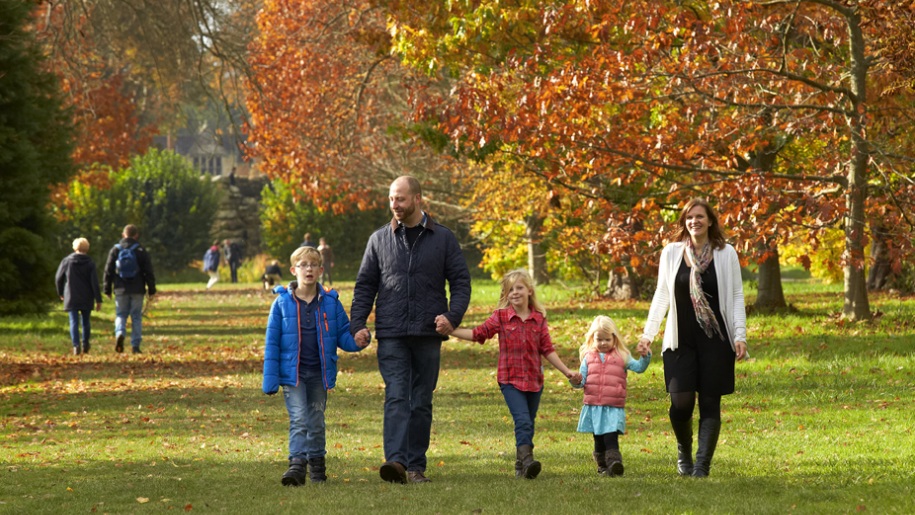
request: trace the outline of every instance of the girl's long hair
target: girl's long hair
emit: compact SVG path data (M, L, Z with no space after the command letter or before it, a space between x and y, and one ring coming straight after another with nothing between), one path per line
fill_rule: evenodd
M612 349L619 353L625 363L631 355L629 349L622 343L622 339L615 323L610 317L602 315L598 315L593 321L585 337L585 341L579 349L580 361L584 363L586 355L590 352L597 352L597 334L607 334L611 335L613 340Z
M702 206L705 210L709 220L708 235L709 241L713 249L721 249L725 247L726 241L724 232L719 222L718 216L714 208L709 204L707 200L699 198L693 198L687 202L681 211L676 227L672 230L671 242L684 242L690 238L689 232L686 226L686 216L695 206Z
M515 283L520 282L529 289L530 293L529 298L529 306L532 311L538 311L545 317L546 311L544 307L537 299L533 280L527 269L517 269L507 272L504 276L501 282L501 292L497 308L500 309L508 307L510 303L508 299L508 294L511 288Z

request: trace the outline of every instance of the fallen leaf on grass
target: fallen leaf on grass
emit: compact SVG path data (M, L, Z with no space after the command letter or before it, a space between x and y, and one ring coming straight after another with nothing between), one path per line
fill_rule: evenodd
M138 497L137 499L136 497L136 501L141 504L147 503L149 502L149 498L142 497Z

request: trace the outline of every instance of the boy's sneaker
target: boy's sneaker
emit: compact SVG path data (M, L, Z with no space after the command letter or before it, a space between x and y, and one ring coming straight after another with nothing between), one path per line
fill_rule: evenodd
M406 469L402 464L392 461L388 461L383 464L380 469L380 475L383 480L388 482L404 484L407 482Z
M307 463L305 459L299 458L291 458L289 461L289 467L282 477L282 485L287 486L300 486L306 483L307 475Z
M124 349L124 343L125 335L123 334L119 334L121 335L118 335L116 340L115 351L118 353L122 353Z

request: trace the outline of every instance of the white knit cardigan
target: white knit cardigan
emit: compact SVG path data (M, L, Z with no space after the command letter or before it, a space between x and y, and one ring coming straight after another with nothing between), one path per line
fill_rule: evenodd
M642 337L651 341L658 333L661 323L666 313L667 319L663 339L662 352L669 349L676 350L678 345L676 301L674 295L674 284L676 274L684 257L685 242L675 242L667 245L661 252L658 281ZM727 331L731 346L736 352L735 345L736 340L746 342L746 318L742 283L739 260L735 249L727 243L724 248L715 250L713 259L718 285L718 295L721 313L727 327Z

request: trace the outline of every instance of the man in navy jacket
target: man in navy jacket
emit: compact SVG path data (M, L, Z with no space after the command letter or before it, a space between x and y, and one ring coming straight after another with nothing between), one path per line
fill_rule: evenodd
M471 280L465 259L455 236L449 229L435 222L422 209L422 194L419 182L414 177L402 176L390 185L389 199L393 220L370 236L357 277L351 311L351 329L358 344L365 345L371 337L365 323L374 306L379 369L386 386L385 393L383 440L386 460L379 471L383 480L391 482L425 482L426 456L430 441L432 417L432 399L439 375L441 343L461 322L470 300ZM437 327L435 318L441 314L444 318L446 327ZM445 289L446 281L449 287L450 301Z

